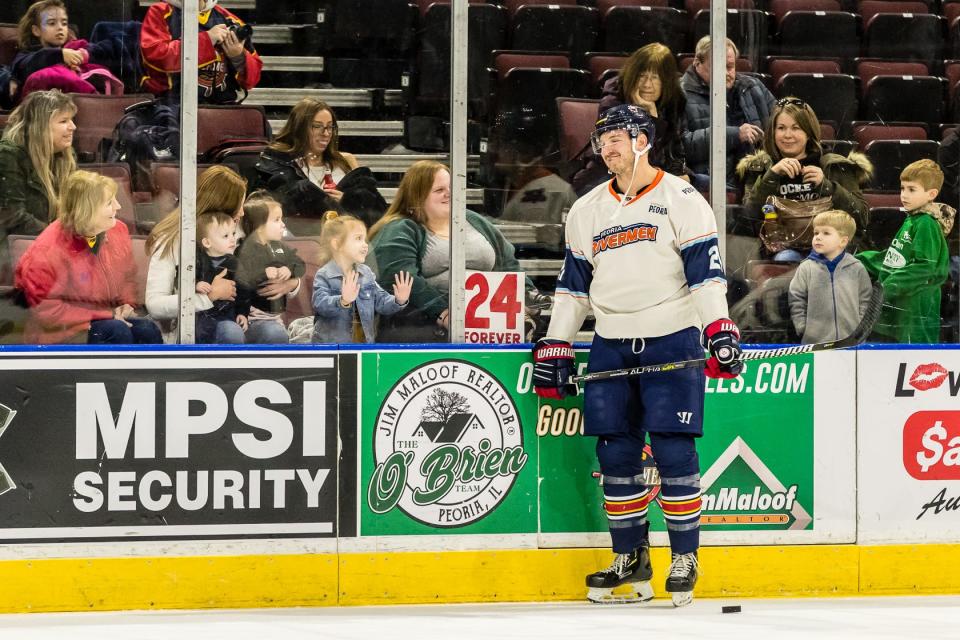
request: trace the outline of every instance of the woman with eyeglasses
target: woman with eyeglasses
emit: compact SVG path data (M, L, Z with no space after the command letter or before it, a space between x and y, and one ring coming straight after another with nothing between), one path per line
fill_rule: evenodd
M625 62L619 73L604 82L597 117L601 118L610 108L623 104L634 104L644 109L653 119L656 126L655 141L649 152L650 164L689 181L681 135L686 127L685 113L686 97L680 83L680 75L674 55L668 47L660 43L651 43L635 51ZM572 185L579 196L610 178L605 165L599 157L593 157L584 168L573 177Z
M746 216L761 222L765 218L762 210L772 196L785 200L808 203L831 200L829 208L846 211L854 217L858 230L851 245L863 249L864 230L868 221L869 208L860 190L873 174L873 165L863 153L852 152L847 156L822 151L820 123L813 109L804 101L795 97L785 97L777 100L765 129L762 150L744 158L737 164L737 174L744 182L744 205ZM809 253L809 246L796 246L776 253L777 260L800 261Z
M257 167L261 187L270 190L281 201L288 229L296 235L319 235L323 214L329 210L350 213L362 219L369 225L376 221L386 209L386 203L377 190L376 182L369 169L360 167L354 155L339 150L338 125L336 115L325 102L311 98L303 98L293 108L284 126L271 145L262 152Z

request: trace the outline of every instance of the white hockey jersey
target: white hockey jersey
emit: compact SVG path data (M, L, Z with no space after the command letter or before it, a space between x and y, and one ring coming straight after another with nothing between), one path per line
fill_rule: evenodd
M595 332L605 338L660 337L690 327L700 328L717 319L728 317L726 298L726 281L718 247L716 221L711 208L695 188L675 176L659 171L651 184L620 208L621 197L614 189L614 180L603 183L580 198L572 207L566 223L566 247L564 264L558 279L554 305L547 336L572 342L591 308L596 319Z

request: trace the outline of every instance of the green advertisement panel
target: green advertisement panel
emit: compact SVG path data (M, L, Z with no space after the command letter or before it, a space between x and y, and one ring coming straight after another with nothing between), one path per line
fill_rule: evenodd
M538 405L536 395L518 392L518 374L530 358L527 351L490 351L454 350L429 352L407 351L366 352L362 355L360 506L361 536L428 534L496 534L537 533L537 479L538 459L535 421Z
M813 516L814 390L814 359L812 354L774 360L748 362L744 374L736 380L707 380L704 435L698 442L703 493L702 531L758 531L811 529ZM607 532L607 526L597 474L599 470L594 451L596 438L582 438L582 396L558 402L543 401L538 410L535 429L539 442L541 483L539 501L542 533ZM652 504L649 513L652 531L666 531L659 505ZM659 478L648 448L645 475L658 492ZM577 353L581 368L585 363L587 352Z

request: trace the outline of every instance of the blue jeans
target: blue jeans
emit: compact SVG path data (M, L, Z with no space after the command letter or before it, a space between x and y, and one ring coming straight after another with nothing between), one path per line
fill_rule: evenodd
M287 344L289 341L289 337L285 327L278 322L270 320L265 321L251 321L246 332L246 342L249 344Z
M137 318L131 317L124 321L114 319L106 320L92 320L88 335L88 344L162 344L163 340L159 327L151 320L144 318Z

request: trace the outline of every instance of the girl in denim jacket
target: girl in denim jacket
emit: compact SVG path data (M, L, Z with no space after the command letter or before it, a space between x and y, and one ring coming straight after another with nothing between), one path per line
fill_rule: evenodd
M312 342L342 343L375 342L375 314L392 315L405 307L409 299L413 281L408 273L400 272L395 276L392 296L377 283L374 272L364 264L368 251L366 226L358 218L329 211L325 215L321 238L321 262L328 261L316 272L311 303L316 314Z

